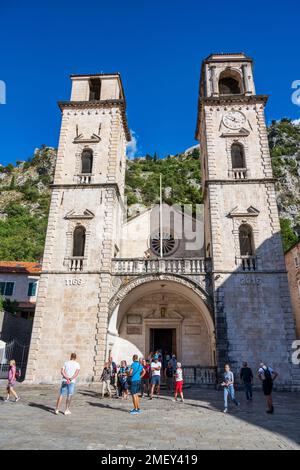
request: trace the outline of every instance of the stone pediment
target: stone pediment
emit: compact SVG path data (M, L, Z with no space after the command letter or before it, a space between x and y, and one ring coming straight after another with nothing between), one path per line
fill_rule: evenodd
M77 212L74 210L69 211L65 216L65 219L70 220L81 219L79 220L86 219L91 219L95 217L95 214L89 210L87 209L86 209L82 212Z
M253 206L251 204L246 210L246 211L241 209L237 206L235 207L229 212L228 217L256 217L259 215L260 211Z
M231 131L227 130L221 134L221 137L245 137L249 136L250 133L249 130L248 130L244 128L239 129L241 130L237 130Z
M155 310L154 310L149 314L145 316L145 320L152 320L163 319L172 320L183 321L184 317L179 313L173 310L171 311L170 312L167 308L164 314L162 312L163 307L160 308Z
M85 144L92 143L96 143L100 142L101 139L99 135L95 134L93 134L88 138L83 136L83 134L79 134L81 135L76 136L73 142L74 143L87 143Z

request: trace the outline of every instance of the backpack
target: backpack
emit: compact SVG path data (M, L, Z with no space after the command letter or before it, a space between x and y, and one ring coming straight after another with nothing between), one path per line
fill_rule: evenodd
M265 381L268 383L273 383L272 375L268 367L265 369L264 370Z

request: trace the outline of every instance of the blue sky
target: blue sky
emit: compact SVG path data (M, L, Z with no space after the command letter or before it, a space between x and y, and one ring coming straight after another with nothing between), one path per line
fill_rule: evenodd
M57 146L60 123L60 112L57 106L57 100L69 99L70 93L69 75L73 73L121 72L126 96L129 125L137 137L137 152L141 154L158 152L160 156L181 151L194 144L198 85L201 60L212 52L245 52L255 59L255 75L257 92L271 94L267 110L268 121L286 116L296 119L300 118L300 108L291 102L291 85L294 80L300 80L299 41L299 2L291 1L284 3L254 0L250 3L231 1L202 2L198 0L163 0L157 1L115 0L111 2L99 0L53 0L46 2L35 0L20 1L11 0L0 5L0 38L1 44L0 79L6 83L7 103L0 106L0 163L6 163L31 156L35 148L43 144Z

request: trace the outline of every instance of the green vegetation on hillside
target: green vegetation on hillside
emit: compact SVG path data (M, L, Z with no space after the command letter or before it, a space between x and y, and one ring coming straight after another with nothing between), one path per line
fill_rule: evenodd
M198 204L202 202L202 192L200 186L200 180L201 176L200 171L199 150L195 149L194 151L188 154L181 154L174 156L170 156L164 159L158 159L156 153L153 157L148 155L143 159L139 159L128 161L126 175L126 191L127 201L129 206L138 203L147 206L153 204L159 200L160 174L162 175L163 189L163 200L168 204Z
M18 161L15 165L0 166L0 260L32 261L39 259L43 252L50 200L50 184L53 178L57 150L42 145L27 162ZM137 204L136 212L157 202L159 197L159 174L163 176L163 200L169 204L195 204L202 203L202 193L200 184L201 172L198 148L192 151L161 159L156 154L128 161L126 175L126 195L129 208L134 208ZM288 249L294 244L300 235L300 188L299 184L300 166L300 128L287 119L272 123L268 130L273 170L276 178L277 201L279 209L284 249Z
M40 259L43 254L48 215L50 202L50 184L53 178L53 173L56 155L56 150L43 146L36 151L34 157L25 162L18 162L16 168L11 165L1 168L2 178L0 182L0 215L2 214L0 221L0 260L34 261Z

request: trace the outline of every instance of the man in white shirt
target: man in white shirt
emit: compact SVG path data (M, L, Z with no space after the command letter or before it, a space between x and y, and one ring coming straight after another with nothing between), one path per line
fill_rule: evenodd
M70 406L72 397L75 392L75 388L76 380L79 374L80 370L80 366L76 359L77 359L76 353L72 353L69 361L66 362L61 370L62 379L62 383L59 396L57 402L55 413L57 416L59 413L59 411L63 398L66 397L66 406L65 415L71 415Z
M151 399L152 401L155 388L156 386L157 392L157 397L159 397L160 389L160 385L161 369L162 365L159 361L159 359L158 355L155 355L151 364L151 375L152 373L151 380L151 386L150 401Z

